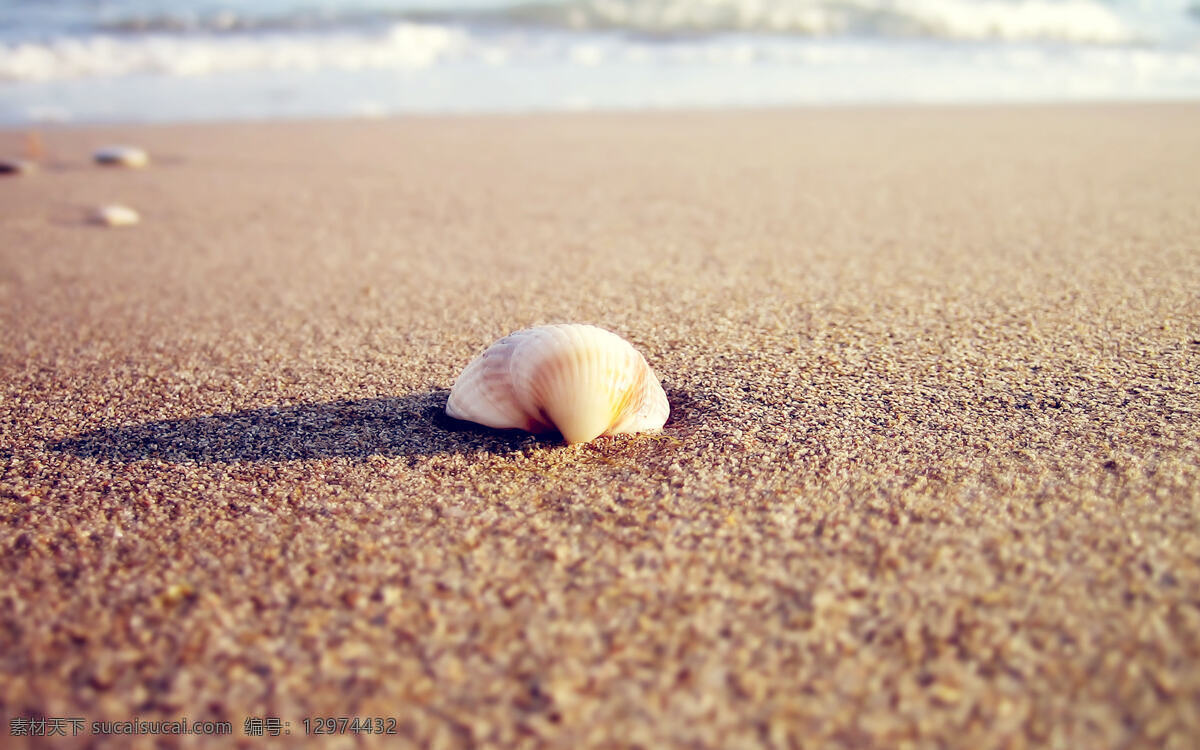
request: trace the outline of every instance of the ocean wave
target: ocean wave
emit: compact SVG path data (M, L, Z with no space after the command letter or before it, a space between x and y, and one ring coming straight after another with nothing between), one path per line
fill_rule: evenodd
M664 37L736 32L817 37L854 35L869 38L930 38L968 40L1056 41L1098 44L1153 43L1184 26L1200 33L1195 0L884 0L553 0L441 9L411 0L351 0L334 6L282 0L261 6L245 1L182 9L161 3L114 5L115 11L97 16L89 31L110 34L311 32L366 31L401 22L475 26L535 27L574 31L620 31Z
M1139 35L1109 5L1091 0L577 0L565 3L542 3L514 6L503 11L505 16L524 22L578 30L626 30L652 34L669 35L740 31L815 36L852 35L871 37L925 37L968 40L1050 40L1109 44L1133 42Z
M166 11L118 14L99 19L93 28L98 32L114 34L176 33L311 32L333 32L347 30L376 28L399 21L417 20L424 14L401 8L317 8L301 7L274 13L221 8L204 11Z
M63 120L102 122L385 115L415 112L506 112L590 108L752 107L852 103L984 102L1176 99L1195 100L1200 92L1200 54L1184 50L998 41L951 43L927 40L876 40L731 34L661 41L621 34L500 31L463 36L462 29L400 25L368 43L351 35L285 35L264 46L246 37L152 35L56 46L25 58L24 82L0 86L0 124ZM9 56L0 53L0 73L13 74Z
M82 37L62 37L43 42L0 43L0 80L37 82L63 79L151 74L190 76L250 70L287 71L382 69L415 69L429 66L468 47L467 35L462 30L444 26L400 23L390 27L388 31L367 36L352 33L267 35L196 35L182 36L151 34L128 37L101 34Z
M244 10L182 13L158 7L158 14L115 13L89 31L61 25L52 33L0 38L0 82L33 82L140 75L194 76L243 71L398 70L432 67L457 61L492 66L522 61L533 65L686 64L742 65L746 63L825 64L809 56L896 43L1017 46L1032 45L1121 49L1155 49L1153 44L1128 44L1144 37L1144 26L1123 22L1110 7L1091 0L670 0L577 0L454 11L414 10L411 6L380 9L365 5L344 5L337 12L304 10L287 0L279 0L253 15ZM1161 45L1164 54L1174 50L1193 60L1200 51L1200 44ZM1159 18L1178 17L1183 5L1159 7ZM854 42L854 46L813 46L821 40Z

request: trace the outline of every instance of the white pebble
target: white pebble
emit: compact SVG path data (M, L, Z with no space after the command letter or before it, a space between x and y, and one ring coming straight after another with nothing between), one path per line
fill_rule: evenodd
M143 149L131 146L115 145L99 149L94 154L95 161L101 165L134 168L145 167L149 162L149 156Z
M140 216L134 209L118 204L110 204L97 208L92 217L95 223L101 224L112 227L134 226L140 222Z

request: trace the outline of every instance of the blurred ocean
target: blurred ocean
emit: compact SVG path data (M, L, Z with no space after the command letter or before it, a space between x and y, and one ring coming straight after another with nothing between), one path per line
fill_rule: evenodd
M945 103L1171 99L1200 99L1200 0L541 0L34 0L0 0L0 124L205 120L323 116L374 116L410 112L503 112L576 109L705 108L848 103Z

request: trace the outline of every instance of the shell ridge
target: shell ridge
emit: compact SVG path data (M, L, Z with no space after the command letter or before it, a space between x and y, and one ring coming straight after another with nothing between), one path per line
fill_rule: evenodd
M555 428L542 405L543 400L535 390L532 381L520 366L527 358L520 355L534 356L529 354L528 349L533 348L539 337L536 329L532 329L529 336L524 337L511 359L508 368L508 376L513 385L517 400L520 404L529 423L536 426L536 431L543 431Z
M488 348L468 365L455 383L447 404L447 413L454 418L472 421L499 429L524 428L526 424L512 392L511 381L507 374L513 353L521 337L515 334L501 339Z

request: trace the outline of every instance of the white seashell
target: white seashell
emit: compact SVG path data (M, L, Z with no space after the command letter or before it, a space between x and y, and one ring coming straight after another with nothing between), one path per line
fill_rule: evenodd
M92 216L92 220L97 223L112 227L120 227L136 225L140 222L140 216L134 209L118 204L109 204L96 209Z
M448 416L500 429L522 429L533 433L558 430L568 443L587 442L599 436L657 430L665 424L670 410L666 395L655 373L636 349L618 335L592 325L562 324L525 329L498 340L465 368L453 386L445 409Z
M150 162L147 152L137 147L116 145L99 149L94 154L94 160L101 165L134 168L144 167Z

